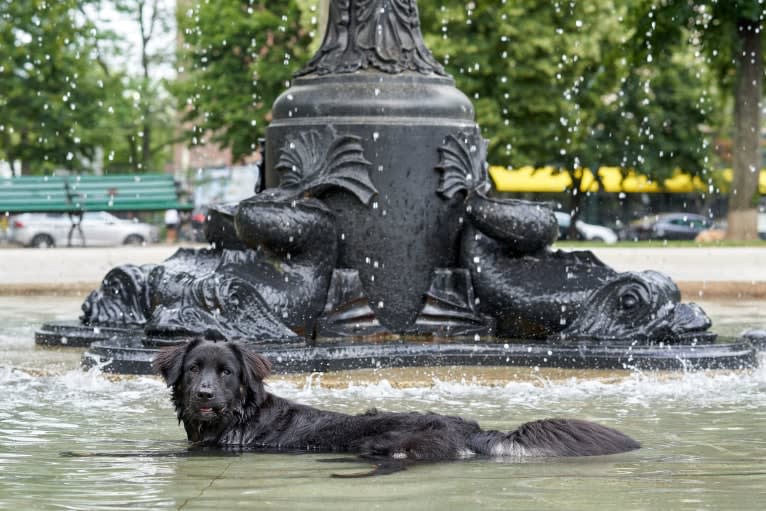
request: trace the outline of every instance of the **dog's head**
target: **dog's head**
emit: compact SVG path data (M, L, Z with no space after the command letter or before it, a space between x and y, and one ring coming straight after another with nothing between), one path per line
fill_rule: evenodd
M270 373L271 365L266 358L247 350L237 343L195 340L188 343L162 349L153 362L155 370L161 374L168 386L172 388L172 399L180 421L184 422L188 432L193 424L198 431L201 426L227 423L242 417L246 409L259 406L266 397L263 381Z

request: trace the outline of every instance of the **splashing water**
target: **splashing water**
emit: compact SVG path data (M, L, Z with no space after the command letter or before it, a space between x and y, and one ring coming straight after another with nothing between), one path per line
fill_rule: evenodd
M766 483L762 470L766 457L762 426L766 421L766 360L755 370L679 373L612 371L564 371L541 368L425 368L391 369L274 377L268 381L268 391L315 407L357 414L371 407L393 411L434 411L476 419L483 427L509 430L526 421L547 417L576 417L597 421L624 431L642 441L643 449L622 455L589 459L491 461L479 459L456 463L414 466L396 475L357 481L352 488L329 477L334 473L367 469L358 462L340 465L318 462L338 455L245 454L233 457L220 452L189 458L183 428L178 425L165 384L155 377L113 378L96 370L79 370L80 351L35 349L31 333L40 320L69 315L80 299L59 299L40 307L0 299L0 319L8 326L0 338L0 495L0 508L57 507L88 508L118 506L140 509L211 508L252 508L253 502L276 502L291 509L352 509L372 504L399 509L420 509L433 505L505 509L512 494L515 509L539 509L542 498L550 508L587 509L619 499L626 509L659 507L760 509L754 496ZM61 456L68 452L100 456ZM715 319L732 322L738 318L725 316Z

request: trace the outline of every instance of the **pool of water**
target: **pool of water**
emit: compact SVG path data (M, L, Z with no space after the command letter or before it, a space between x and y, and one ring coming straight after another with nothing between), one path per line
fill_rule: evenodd
M597 372L582 371L575 373L508 368L508 382L490 385L447 375L460 373L420 369L414 385L401 385L400 372L377 371L373 378L350 373L328 385L314 375L271 379L271 392L327 409L356 413L373 406L387 410L426 410L472 417L488 428L510 429L527 420L556 416L587 418L615 427L642 441L642 450L608 457L512 461L483 459L409 466L405 471L383 476L350 480L331 477L367 470L363 462L327 463L338 456L318 454L211 453L187 457L184 430L176 423L166 387L154 377L116 378L79 370L80 351L39 349L33 343L33 331L43 320L70 319L77 314L81 297L0 297L0 509L420 509L659 509L763 509L766 495L766 364L762 354L760 368L751 371L679 373ZM702 303L713 318L716 331L729 336L766 322L763 302ZM85 455L72 458L67 451Z

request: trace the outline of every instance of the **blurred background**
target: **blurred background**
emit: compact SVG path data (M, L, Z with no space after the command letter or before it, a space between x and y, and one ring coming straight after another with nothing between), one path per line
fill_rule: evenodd
M489 142L490 173L498 195L548 201L557 208L561 240L618 243L680 242L759 245L766 236L766 178L763 136L763 7L759 1L670 0L472 1L418 0L422 29L428 46L475 105L478 123ZM0 241L44 248L66 244L145 244L159 240L202 241L207 206L249 197L260 187L260 150L273 102L320 44L327 0L176 0L0 0ZM110 239L99 241L98 221L116 233L116 226L126 227ZM74 204L91 213L74 218L64 212Z

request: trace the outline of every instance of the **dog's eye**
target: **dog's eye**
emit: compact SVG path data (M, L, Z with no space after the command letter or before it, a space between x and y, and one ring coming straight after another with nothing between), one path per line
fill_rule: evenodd
M228 376L232 374L232 371L230 369L226 368L223 368L221 372L222 374Z
M196 373L200 371L199 366L195 365L194 365L189 368L189 372Z

